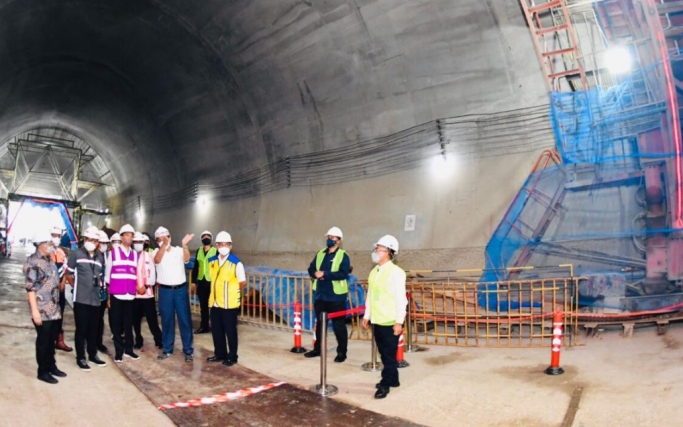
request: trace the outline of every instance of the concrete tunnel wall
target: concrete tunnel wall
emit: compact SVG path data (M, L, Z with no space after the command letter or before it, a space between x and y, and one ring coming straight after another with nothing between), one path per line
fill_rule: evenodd
M272 1L90 0L62 2L2 0L0 8L0 86L0 136L6 139L29 127L51 123L64 126L91 143L114 173L120 193L119 206L141 198L168 194L199 181L233 176L288 156L325 150L393 133L440 118L517 109L547 103L547 97L529 34L517 0L392 0ZM178 200L178 209L162 210L146 205L142 224L128 210L111 225L127 221L147 230L164 223L180 239L181 233L226 228L234 234L236 248L246 262L296 269L304 268L330 225L338 225L346 232L344 246L360 259L355 263L359 275L367 272L372 241L385 233L397 234L403 248L402 263L409 268L482 266L483 246L527 176L539 148L496 157L478 153L457 159L452 178L439 182L432 178L430 164L380 177L332 185L288 189L225 202L212 202L203 210L190 200ZM402 232L405 214L417 215L416 231ZM550 133L546 146L554 144Z

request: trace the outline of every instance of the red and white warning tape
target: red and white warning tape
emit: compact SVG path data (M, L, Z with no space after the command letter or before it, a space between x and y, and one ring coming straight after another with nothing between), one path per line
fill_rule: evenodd
M278 382L264 385L258 387L246 388L241 390L219 394L217 395L168 404L160 405L159 404L158 409L163 410L179 408L195 407L205 405L235 400L239 398L245 397L286 384L285 382Z

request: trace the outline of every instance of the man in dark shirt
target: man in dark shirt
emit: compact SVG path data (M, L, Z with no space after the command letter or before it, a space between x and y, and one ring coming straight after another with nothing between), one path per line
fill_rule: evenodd
M67 265L67 274L72 277L74 288L73 294L74 304L73 309L76 328L75 333L75 342L77 366L84 371L89 371L90 367L85 359L86 347L89 361L99 367L105 367L107 363L98 358L97 351L97 335L99 328L101 301L101 290L103 286L104 256L97 249L100 237L97 227L92 226L87 228L83 234L84 242L83 246L70 254Z
M38 379L50 384L55 384L59 381L55 377L66 377L66 374L57 368L55 358L55 342L60 329L57 321L61 319L61 314L59 304L59 275L56 265L49 255L55 250L49 232L44 232L34 237L33 241L36 247L35 253L28 257L23 266L23 272L32 321L37 332L36 347L36 358L38 365Z
M303 355L308 358L320 356L321 334L322 328L328 325L321 325L321 312L332 313L345 310L348 297L348 288L347 279L350 273L351 266L349 257L344 250L340 249L341 241L343 237L342 231L337 227L332 227L327 233L326 248L319 251L309 266L308 272L313 281L314 301L314 308L317 320L316 327L316 340L314 349ZM332 319L334 332L338 343L335 363L343 363L346 359L348 337L345 322L345 315Z

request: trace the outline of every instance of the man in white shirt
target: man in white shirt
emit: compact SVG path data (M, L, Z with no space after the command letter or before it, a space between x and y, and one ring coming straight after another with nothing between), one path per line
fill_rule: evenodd
M162 323L162 341L163 351L158 357L159 361L166 359L173 354L175 335L175 319L177 314L182 344L186 362L193 362L193 339L190 306L189 301L189 288L185 271L185 264L190 260L190 254L187 244L194 236L194 234L185 235L182 241L182 247L172 246L170 233L165 227L159 227L155 233L155 239L159 247L153 253L156 267L157 281L159 285L159 307Z

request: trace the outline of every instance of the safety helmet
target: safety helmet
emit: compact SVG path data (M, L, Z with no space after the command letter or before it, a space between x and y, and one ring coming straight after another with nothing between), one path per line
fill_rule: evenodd
M150 238L147 234L143 234L143 241L146 242L150 242Z
M111 242L122 242L121 237L119 233L115 233L110 237Z
M110 240L107 234L102 230L100 230L99 233L99 242L102 243L109 243L110 241Z
M119 231L119 234L122 235L127 232L132 233L134 234L135 232L134 228L129 224L124 224Z
M326 235L328 236L332 236L339 237L340 240L344 239L343 238L343 234L340 228L334 226L327 231Z
M169 230L164 227L161 226L157 228L157 229L155 232L155 239L165 236L170 236L170 234Z
M57 234L61 236L62 234L62 229L60 227L56 226L50 229L50 234Z
M134 234L133 241L136 242L144 242L144 236L143 234L139 232L135 232Z
M399 248L399 244L397 239L393 236L389 235L382 236L374 245L376 248L379 244L379 246L383 246L389 249L395 251L393 252L398 253Z
M201 237L205 235L207 235L211 237L212 239L213 237L213 236L211 232L207 230L203 231L200 235L200 237Z
M82 235L82 237L88 238L91 239L95 239L99 241L100 237L100 230L95 226L91 226L86 228Z
M222 231L217 234L216 239L215 238L216 243L232 243L232 239L230 234L226 231Z
M36 247L43 243L50 242L51 242L52 238L51 233L46 230L44 230L36 233L33 238L33 243Z

